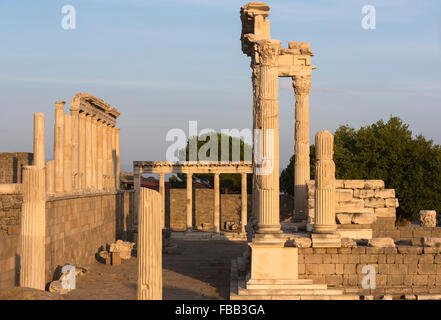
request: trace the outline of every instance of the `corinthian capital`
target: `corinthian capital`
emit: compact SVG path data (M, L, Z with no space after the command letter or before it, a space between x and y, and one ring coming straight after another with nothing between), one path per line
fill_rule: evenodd
M259 57L259 61L261 64L268 65L277 65L277 59L281 49L281 46L280 41L274 40L268 40L264 41L259 41L257 47L257 52Z
M292 78L293 80L293 86L295 93L295 95L308 95L310 91L311 83L311 75L303 75L301 76L296 76Z

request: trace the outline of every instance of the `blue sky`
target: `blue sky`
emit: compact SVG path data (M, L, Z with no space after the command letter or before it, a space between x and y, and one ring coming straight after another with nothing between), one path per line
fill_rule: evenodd
M246 1L210 0L126 0L48 1L0 0L0 103L2 114L0 121L0 152L32 151L32 119L34 111L46 113L47 160L52 159L54 101L65 100L68 104L76 92L88 92L103 99L120 110L122 168L129 171L133 160L165 160L166 150L170 144L165 141L166 132L172 128L181 128L188 132L188 120L197 120L199 129L246 128L251 126L251 88L249 58L241 53L239 9ZM288 41L309 41L315 55L311 60L317 68L313 73L310 103L311 143L317 131L325 129L333 131L340 125L347 124L356 128L396 114L409 124L412 131L441 143L441 2L437 0L362 0L308 1L269 1L272 38L281 40L286 48ZM294 120L294 95L289 79L280 79L280 168L284 168L293 152ZM376 7L376 30L361 29L361 9L366 3ZM76 9L77 30L63 30L61 7L71 3Z

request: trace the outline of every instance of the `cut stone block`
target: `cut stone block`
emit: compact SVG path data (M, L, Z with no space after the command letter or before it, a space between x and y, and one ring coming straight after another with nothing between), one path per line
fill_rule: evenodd
M420 225L424 227L436 227L436 211L434 210L421 210L419 213L420 221Z
M429 237L424 237L423 240L423 245L426 247L441 247L441 238Z
M353 195L354 191L350 189L337 189L336 192L336 200L337 202L346 201L350 201L353 199Z
M391 207L387 207L385 208L375 208L375 214L378 219L378 217L385 218L395 218L396 216L396 212L395 208Z
M357 198L361 198L361 199L374 197L374 190L359 189L355 189L357 190L354 190L354 197Z
M381 198L366 198L365 200L364 198L364 203L365 207L377 208L384 207L385 205L385 200Z
M374 213L355 213L352 217L352 223L355 224L371 224L375 222L376 221L376 217Z
M395 244L393 239L391 238L384 237L382 238L375 238L368 240L368 246L373 247L383 248L390 247L395 247Z
M351 213L337 213L336 215L336 219L338 223L343 224L351 224L352 222L352 218L353 214Z
M360 199L354 199L350 201L340 202L339 201L336 205L336 213L355 212L359 211L364 209L364 201Z
M399 203L398 199L394 198L395 199L386 199L385 204L386 202L386 207L391 207L395 208L399 207Z
M395 190L393 189L376 189L375 192L375 197L380 198L395 198Z

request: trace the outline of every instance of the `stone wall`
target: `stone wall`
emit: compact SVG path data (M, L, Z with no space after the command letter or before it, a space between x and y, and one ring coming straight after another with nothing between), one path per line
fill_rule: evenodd
M214 193L213 189L193 189L193 225L198 229L208 231L213 231ZM165 202L166 210L166 225L175 231L182 231L186 230L186 189L169 189L166 193ZM225 230L225 222L233 222L240 227L241 207L241 194L220 194L220 213L221 219L220 226L221 230ZM248 202L247 206L248 212L248 216L251 212L251 195L248 195Z
M408 241L414 245L420 246L423 244L422 239L425 237L430 237L441 238L441 227L424 227L414 224L410 224L412 225L395 227L393 229L383 230L376 230L376 237L390 237L395 240L404 241Z
M0 289L3 288L17 285L19 284L18 271L19 270L18 265L19 263L17 247L18 247L18 236L7 236L9 235L4 236L0 235Z
M305 278L312 279L314 283L337 287L344 287L346 292L365 294L386 294L395 295L429 293L441 293L441 248L399 246L395 248L379 248L367 247L345 248L299 248L299 278ZM367 275L361 271L366 264L375 267L376 275L376 290L367 290L362 288L362 279Z
M9 194L11 195L4 194L0 194L0 236L7 235L18 235L20 228L20 216L22 201L22 194Z
M18 152L13 153L0 153L0 184L21 183L22 181L21 175L22 171L22 167L26 165L32 165L33 161L33 153Z
M385 189L384 181L380 180L336 180L336 221L340 229L351 228L372 228L372 229L385 232L395 228L396 210L399 204L394 189ZM310 180L307 184L308 194L307 204L308 210L308 220L309 224L314 223L314 198L315 184L314 180Z

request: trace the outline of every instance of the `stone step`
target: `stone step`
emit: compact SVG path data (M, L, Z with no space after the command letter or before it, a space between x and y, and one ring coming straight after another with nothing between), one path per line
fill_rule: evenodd
M244 296L240 295L231 295L229 300L360 300L360 296L356 295L248 295Z

